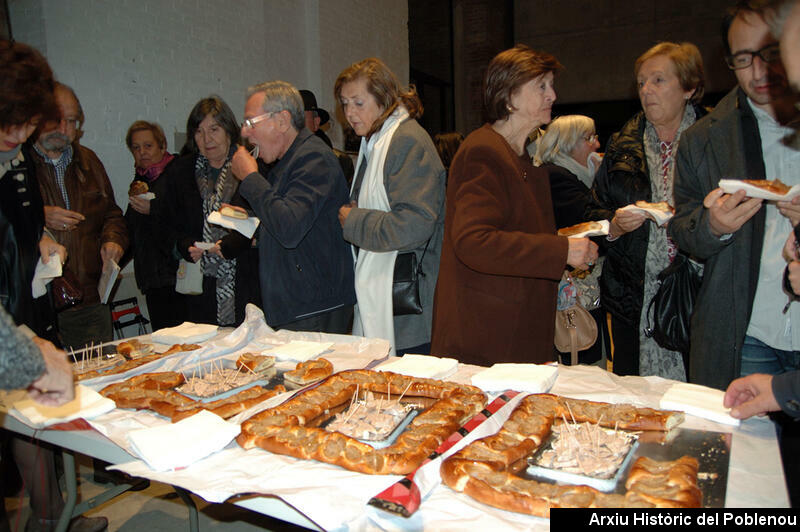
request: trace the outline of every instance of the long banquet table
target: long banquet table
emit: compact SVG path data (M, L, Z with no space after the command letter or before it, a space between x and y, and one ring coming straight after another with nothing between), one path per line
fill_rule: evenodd
M549 530L549 520L494 509L439 484L428 493L419 511L408 520L390 515L365 504L370 498L398 480L398 476L372 476L351 472L331 465L272 454L259 449L244 451L234 441L220 452L178 471L156 472L126 450L117 432L109 439L95 430L35 430L9 415L3 417L3 428L22 434L31 435L65 449L108 461L127 473L176 486L192 492L210 502L230 501L242 507L310 528L365 530L463 530L465 521L474 527ZM683 428L732 433L725 507L788 507L789 503L774 426L769 420L756 418L745 421L737 428L687 415ZM551 393L577 398L656 407L661 396L673 382L657 377L619 377L592 366L562 367ZM471 376L482 368L461 364L457 373L447 380L469 384ZM102 417L127 415L119 409L91 422L104 431ZM130 412L130 416L156 416L146 413Z

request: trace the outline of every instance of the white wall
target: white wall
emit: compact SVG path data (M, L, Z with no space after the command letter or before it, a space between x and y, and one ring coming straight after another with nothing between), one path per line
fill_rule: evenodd
M174 133L184 132L187 115L197 100L214 92L222 96L241 120L246 86L266 80L281 79L316 92L319 105L334 114L333 84L339 72L353 62L372 55L381 57L404 83L408 78L408 2L389 0L237 0L230 2L201 0L8 0L13 35L17 40L31 44L44 53L59 80L75 88L86 114L82 143L96 152L105 165L121 207L125 208L133 161L123 141L129 124L138 119L157 121L164 127L172 152L181 148L173 145ZM336 125L330 133L335 142L342 137Z
M156 121L164 127L171 152L181 150L174 143L175 133L184 133L188 113L199 99L215 92L227 102L241 122L246 86L278 78L315 92L320 107L329 110L334 121L333 84L338 73L353 62L369 56L380 56L405 84L409 73L407 1L401 0L235 0L227 2L210 0L8 0L13 37L39 49L47 58L58 80L72 86L82 103L86 118L82 144L94 150L106 167L119 205L126 209L128 186L133 176L133 160L123 141L129 125L137 119ZM138 294L129 266L117 289L115 300ZM341 147L341 128L333 123L328 135ZM147 316L143 297L138 299Z

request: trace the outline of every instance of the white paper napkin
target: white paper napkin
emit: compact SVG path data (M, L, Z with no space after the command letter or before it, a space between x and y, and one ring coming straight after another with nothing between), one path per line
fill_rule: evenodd
M210 223L222 226L239 232L248 238L252 238L260 222L260 220L256 217L249 217L245 220L237 219L223 216L217 211L213 211L207 218Z
M298 340L263 351L262 354L274 356L280 360L290 360L298 362L304 362L309 360L324 352L332 346L333 342L322 342L301 341Z
M76 385L75 398L70 402L60 406L45 406L28 397L22 400L13 403L13 409L21 416L27 420L29 425L39 428L61 423L65 423L77 419L90 419L113 410L115 406L114 401L104 397L92 389L82 385Z
M60 258L56 252L50 255L48 264L44 264L40 256L35 268L35 273L31 283L33 297L36 298L43 296L47 291L46 286L53 278L62 276L62 266Z
M485 391L502 391L508 389L532 393L545 393L549 391L556 381L558 374L558 370L556 366L529 364L502 363L504 364L497 364L472 376L471 383Z
M152 192L147 192L134 196L145 200L151 200L155 199L156 195Z
M458 361L451 358L441 358L432 356L415 354L407 354L401 357L389 361L376 368L381 371L388 371L419 378L426 378L441 379L449 377L456 373L458 369Z
M723 406L725 392L699 385L686 383L676 383L665 392L660 401L660 409L682 411L692 415L728 425L738 426L741 421L730 416L730 409Z
M795 197L800 195L800 185L793 185L786 194L778 194L742 181L737 179L720 179L719 186L725 193L732 194L740 190L744 190L749 198L760 198L768 200L781 201L790 201Z
M185 322L180 325L175 327L161 329L152 333L151 337L152 341L159 343L172 345L178 343L198 343L209 339L215 336L218 330L218 326L211 324L197 324L190 322Z
M176 469L187 466L220 450L233 440L240 432L240 426L227 422L217 415L202 409L200 412L176 423L132 431L127 436L133 450L154 470L163 471Z
M650 215L654 220L658 226L662 226L674 216L674 213L670 212L665 212L661 210L641 207L634 204L630 204L620 209L621 210L637 213L642 213L646 215Z

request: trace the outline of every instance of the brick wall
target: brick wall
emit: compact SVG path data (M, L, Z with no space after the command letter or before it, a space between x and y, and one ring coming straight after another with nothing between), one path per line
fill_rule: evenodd
M281 79L316 92L320 106L333 112L333 85L336 75L350 63L374 54L385 60L401 79L408 80L407 3L390 0L237 0L233 3L208 0L8 0L14 38L34 45L46 55L58 79L74 88L86 114L82 143L96 152L106 167L120 205L125 208L133 161L123 141L129 124L138 119L158 121L165 129L171 152L181 149L172 142L176 133L184 133L187 115L197 100L212 93L220 94L241 120L246 86L266 80ZM331 133L334 140L342 137L335 126Z

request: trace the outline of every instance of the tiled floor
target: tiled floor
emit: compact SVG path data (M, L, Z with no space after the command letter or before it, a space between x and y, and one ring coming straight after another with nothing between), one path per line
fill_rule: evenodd
M149 532L162 532L189 531L189 516L187 508L171 487L153 481L148 489L137 492L129 491L86 513L87 516L106 516L109 521L108 531ZM197 497L192 496L199 511L199 531L251 532L264 530L281 531L298 531L306 529L261 515L229 504L210 504ZM79 470L79 500L90 498L102 492L107 485L95 483L92 479L91 461L84 457L77 457ZM11 531L23 531L30 512L27 498L5 498Z

